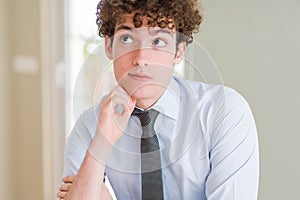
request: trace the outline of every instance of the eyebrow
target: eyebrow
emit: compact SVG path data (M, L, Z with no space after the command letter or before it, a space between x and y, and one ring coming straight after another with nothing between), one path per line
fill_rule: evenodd
M173 35L169 29L163 28L162 28L155 30L151 30L150 33L154 34L152 35L157 35L159 33L164 33L170 35L172 38L173 36ZM118 26L115 31L116 32L120 30L127 30L132 31L134 31L132 30L136 28L125 25L121 24L123 25Z
M115 32L119 31L120 30L127 30L132 31L133 28L125 25L120 25L120 26L116 28Z
M172 38L173 36L173 35L170 30L165 28L160 28L162 29L158 29L150 32L154 32L155 36L156 35L159 33L165 33L171 36Z

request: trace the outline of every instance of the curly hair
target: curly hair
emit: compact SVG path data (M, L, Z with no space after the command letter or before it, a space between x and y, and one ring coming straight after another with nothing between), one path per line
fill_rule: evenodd
M115 26L119 23L121 23L125 20L122 18L124 14L129 14L134 13L133 19L134 25L137 28L142 25L142 17L145 16L148 22L148 26L153 27L158 26L162 28L169 28L171 29L175 27L178 33L177 44L184 41L188 44L193 41L193 33L197 33L203 18L197 0L101 0L97 6L97 18L96 22L98 26L99 36L102 37L108 36L110 37L114 35Z

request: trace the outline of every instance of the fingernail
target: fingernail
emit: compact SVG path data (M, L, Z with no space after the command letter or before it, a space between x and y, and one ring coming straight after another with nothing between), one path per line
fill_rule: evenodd
M117 104L116 109L115 109L117 114L121 115L123 113L124 109L122 105L121 104Z

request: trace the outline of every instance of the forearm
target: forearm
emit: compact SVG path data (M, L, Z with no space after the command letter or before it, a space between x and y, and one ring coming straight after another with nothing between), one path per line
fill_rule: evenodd
M76 177L71 188L66 197L65 200L80 200L85 199L94 200L99 200L101 196L102 190L102 185L104 176L105 164L111 148L111 144L104 138L102 134L98 134L94 139L90 145L89 149L86 153L85 157L83 161Z
M75 179L72 186L70 190L65 198L65 200L80 200L84 199L95 200L99 200L101 196L102 188L101 186L103 179L105 167L104 163L98 162L92 154L88 151Z
M102 102L100 105L99 117L98 117L96 133L88 149L71 188L66 196L65 200L80 200L84 199L93 200L99 200L102 194L102 184L106 162L112 147L123 134L123 130L126 128L130 115L133 111L136 100L132 100L122 88L116 87L111 92ZM116 102L123 106L124 110L122 114L115 113ZM75 144L74 149L78 148ZM80 141L76 143L80 143Z

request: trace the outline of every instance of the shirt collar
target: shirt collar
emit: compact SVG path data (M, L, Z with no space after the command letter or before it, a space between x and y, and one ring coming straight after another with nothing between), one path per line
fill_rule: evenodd
M175 78L172 78L169 85L166 90L156 103L152 106L152 109L154 109L167 116L175 120L179 119L178 118L179 108L180 94L180 90L178 85L174 79Z

